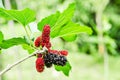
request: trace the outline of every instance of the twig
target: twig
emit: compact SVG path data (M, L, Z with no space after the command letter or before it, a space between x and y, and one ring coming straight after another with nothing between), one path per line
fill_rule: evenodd
M25 26L23 26L28 38L30 42L30 46L32 46L32 42L30 38L29 32L27 30Z
M46 53L47 52L47 48L45 47L43 47L43 50L38 50L34 52L30 55L18 61L7 67L2 71L0 72L0 76L1 76L8 71L12 69L10 68L12 68L24 61L36 55L37 54L42 53Z

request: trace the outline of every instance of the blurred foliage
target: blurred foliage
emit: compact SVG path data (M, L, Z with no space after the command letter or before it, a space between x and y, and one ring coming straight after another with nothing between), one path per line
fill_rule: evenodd
M108 33L110 37L113 37L111 38L116 39L114 41L116 42L117 46L117 48L116 48L119 54L120 48L120 0L111 0L107 7L105 13L105 17L106 15L108 19L110 24L112 25L112 27L109 31Z
M93 0L75 0L76 2L77 7L75 15L73 19L74 21L84 25L90 26L93 30L93 35L91 37L87 37L87 36L82 34L82 35L78 36L83 38L77 40L78 46L78 47L80 50L80 51L88 53L88 54L97 53L98 44L98 40L97 33L98 35L96 24L95 17L96 19L95 7L94 5L95 1ZM119 24L120 20L120 13L119 9L120 9L119 3L120 5L120 0L110 0L110 1L105 9L103 13L102 21L104 37L104 42L107 50L109 54L110 54L114 55L118 53L119 55L120 45L120 40L119 42L120 36L119 38L120 34L120 31L119 33L120 27L120 22Z

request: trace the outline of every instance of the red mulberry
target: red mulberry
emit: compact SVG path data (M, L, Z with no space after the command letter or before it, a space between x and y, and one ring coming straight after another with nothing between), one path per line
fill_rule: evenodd
M48 49L51 47L50 38L50 26L49 25L45 25L43 29L42 36L42 47L46 46Z
M59 54L59 51L57 50L49 50L49 53L58 54Z
M38 47L41 45L42 41L42 36L40 36L36 38L34 42L34 44L37 48Z
M43 58L37 58L36 63L36 70L39 72L43 72L44 68L44 62Z
M59 51L57 50L49 50L49 53L57 54L61 55L66 56L68 55L68 51L64 50Z
M64 50L59 51L60 54L64 56L67 56L68 55L68 51Z

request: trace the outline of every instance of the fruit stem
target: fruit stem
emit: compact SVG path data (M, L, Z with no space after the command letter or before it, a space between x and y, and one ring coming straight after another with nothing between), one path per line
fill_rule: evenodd
M32 47L32 39L31 41L30 36L25 26L24 25L24 29L30 42L30 46Z

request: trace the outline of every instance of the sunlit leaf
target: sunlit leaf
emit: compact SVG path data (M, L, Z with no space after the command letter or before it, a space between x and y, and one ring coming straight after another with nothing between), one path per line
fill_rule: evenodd
M6 16L7 18L7 16L11 19L15 20L19 22L24 26L25 26L29 23L35 20L35 12L32 10L28 8L21 10L8 10L1 8L0 9L0 15Z
M56 12L56 14L54 14L45 18L40 22L38 24L38 29L41 30L42 30L42 29L45 24L49 24L51 27L51 37L56 37L60 30L62 26L65 26L69 21L69 19L70 21L72 17L74 12L75 6L75 5L73 2L72 5L71 3L65 11L63 11L63 13ZM68 15L68 13L69 13L69 14Z
M3 49L6 49L13 46L21 44L25 44L27 42L22 38L10 38L12 39L4 40L3 40L1 44L0 43L0 47Z
M73 2L72 5L71 3L65 11L62 12L64 13L61 13L61 14L58 18L57 22L55 24L52 28L51 33L51 37L53 37L53 38L58 36L58 34L62 27L63 27L69 23L69 20L70 22L74 13L75 8L75 4Z
M6 19L7 20L13 19L10 17L10 16L1 11L1 7L0 10L0 19L1 17Z
M72 41L76 40L77 36L78 35L70 35L66 36L61 37L66 41Z
M83 32L90 34L92 34L92 32L91 28L90 28L86 26L81 26L78 24L71 22L68 23L68 24L61 29L58 35L60 37L64 36L73 35L81 33L85 33ZM68 28L68 26L69 26L69 27Z
M59 37L63 37L63 39L65 39L67 41L72 41L76 39L76 36L77 34L85 32L85 33L92 34L92 32L91 28L90 28L86 26L82 26L73 22L71 21L73 20L71 20L75 10L75 4L73 3L69 5L68 8L61 13L57 12L56 13L45 18L40 22L38 24L38 29L42 31L43 28L45 24L49 24L51 27L51 34L50 34L52 38Z

